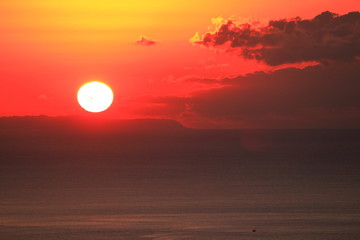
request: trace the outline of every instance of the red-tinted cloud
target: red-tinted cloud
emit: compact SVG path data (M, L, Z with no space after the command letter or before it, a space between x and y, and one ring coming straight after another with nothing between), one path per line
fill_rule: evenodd
M353 12L343 15L339 15L327 11L309 20L303 20L299 18L291 19L273 20L269 22L267 26L258 28L250 24L245 24L237 25L236 22L230 20L224 24L215 32L204 35L201 40L194 43L213 47L225 47L232 50L238 50L241 56L248 59L255 59L272 66L289 63L294 63L308 61L328 62L341 61L353 61L356 57L360 56L360 12Z
M360 88L360 64L352 64L353 65L330 66L318 66L308 67L304 69L288 68L268 73L260 72L249 74L231 79L226 79L222 81L225 87L202 92L194 95L193 100L194 105L193 109L197 112L205 116L212 117L221 117L225 116L233 119L237 119L244 115L283 114L290 114L309 109L334 109L360 107L360 96L358 92Z
M266 128L360 128L360 16L360 12L353 12L340 16L330 12L324 12L311 20L287 19L270 21L265 27L247 24L237 25L234 21L229 21L221 26L216 32L207 34L197 43L210 47L218 47L237 52L243 57L249 59L255 59L271 66L281 65L282 69L269 72L256 72L231 78L189 78L182 81L187 84L201 85L200 90L185 97L181 96L172 96L150 97L137 102L137 114L146 116L154 115L178 120L188 126L195 127L221 127ZM292 66L304 65L309 67L302 68L287 67ZM316 65L309 66L309 61Z
M233 78L228 78L218 82L224 87L197 92L188 97L154 97L147 100L157 106L167 105L167 114L171 113L170 109L177 109L176 115L167 115L179 120L188 125L196 124L196 120L212 124L232 124L232 126L275 128L289 127L294 128L300 127L304 128L319 127L360 127L360 97L359 93L360 85L360 63L324 65L313 66L302 69L288 68L267 73L259 72ZM148 112L145 107L143 112ZM183 109L182 113L178 112Z
M147 46L151 46L156 44L158 43L154 41L147 38L143 36L139 39L141 40L137 40L136 43L138 45Z

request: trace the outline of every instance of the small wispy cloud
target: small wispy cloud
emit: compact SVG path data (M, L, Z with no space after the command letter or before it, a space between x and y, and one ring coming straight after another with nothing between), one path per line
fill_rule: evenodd
M135 42L138 45L145 46L149 46L156 45L157 43L157 42L150 39L144 36L141 36L140 39Z

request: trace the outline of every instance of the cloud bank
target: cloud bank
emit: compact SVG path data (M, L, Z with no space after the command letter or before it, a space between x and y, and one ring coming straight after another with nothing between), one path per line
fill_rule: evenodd
M295 63L307 61L329 62L350 62L360 56L360 12L351 12L347 14L340 15L327 11L318 15L312 19L303 20L298 17L293 19L272 20L264 27L256 27L256 25L246 24L237 25L235 21L229 20L220 26L216 32L206 34L194 43L210 47L224 47L232 51L238 51L241 56L247 59L255 59L272 66L289 63Z
M236 127L273 128L359 128L360 124L360 63L351 64L325 65L310 66L303 69L288 68L270 72L257 72L232 78L224 78L223 80L205 81L198 79L203 85L207 82L212 85L214 81L222 87L194 92L191 96L183 97L172 96L150 97L145 100L147 106L138 110L149 117L151 113L177 119L189 126L202 127L212 127L216 125Z
M216 32L208 33L195 43L209 47L222 48L237 52L244 58L257 60L272 66L287 64L293 67L286 65L281 66L282 69L265 72L261 71L230 78L214 79L204 78L183 80L202 86L202 89L187 96L166 96L150 97L143 99L137 110L147 116L151 115L172 118L180 121L187 126L207 128L217 127L258 128L360 128L360 12L353 12L343 15L339 15L329 12L324 12L310 20L303 20L299 18L270 21L265 27L257 28L249 24L238 25L232 21L228 21L220 26ZM300 69L295 67L297 63L305 62L307 66L309 61L317 64Z

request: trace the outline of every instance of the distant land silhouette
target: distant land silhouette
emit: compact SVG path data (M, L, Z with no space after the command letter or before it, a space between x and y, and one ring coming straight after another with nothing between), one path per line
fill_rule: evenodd
M31 132L35 133L46 132L98 132L138 132L155 132L160 133L176 131L180 131L186 129L181 124L174 120L166 119L103 119L87 117L73 116L60 117L38 116L16 116L12 117L0 117L0 131L3 132L5 131L29 133Z
M359 151L359 130L247 130L193 129L184 127L174 120L156 119L113 120L70 116L64 117L29 116L27 117L0 117L0 164L19 163L25 164L44 163L86 163L127 164L140 163L159 164L179 162L193 165L202 164L234 164L248 162L258 166L258 162L268 161L268 155L272 154L272 162L290 163L292 158L284 157L288 154L303 156L303 161L310 161L314 164L313 159L316 155L316 163L323 162L329 163L334 161L336 155L341 160L345 153L351 152L345 161L358 161Z
M118 163L122 164L126 162L128 164L143 162L160 163L164 161L189 161L188 155L194 153L198 155L221 154L229 146L221 144L224 139L236 142L236 133L229 134L226 130L225 135L216 131L208 131L186 128L174 120L160 119L143 119L121 120L103 119L72 116L67 117L26 116L22 117L0 117L0 151L1 159L0 164L11 164L15 163L30 164L62 163L80 164L93 162L94 164L106 162L110 164ZM233 151L237 151L237 145L232 145ZM202 156L196 161L201 162Z

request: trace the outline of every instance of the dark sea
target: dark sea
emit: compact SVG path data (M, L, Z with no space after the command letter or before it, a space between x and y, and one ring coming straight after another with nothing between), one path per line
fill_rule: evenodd
M0 138L0 240L176 240L189 239L200 240L253 240L257 239L278 240L360 240L360 130L194 130L188 129L175 132L119 133L33 132L24 134L3 132Z

